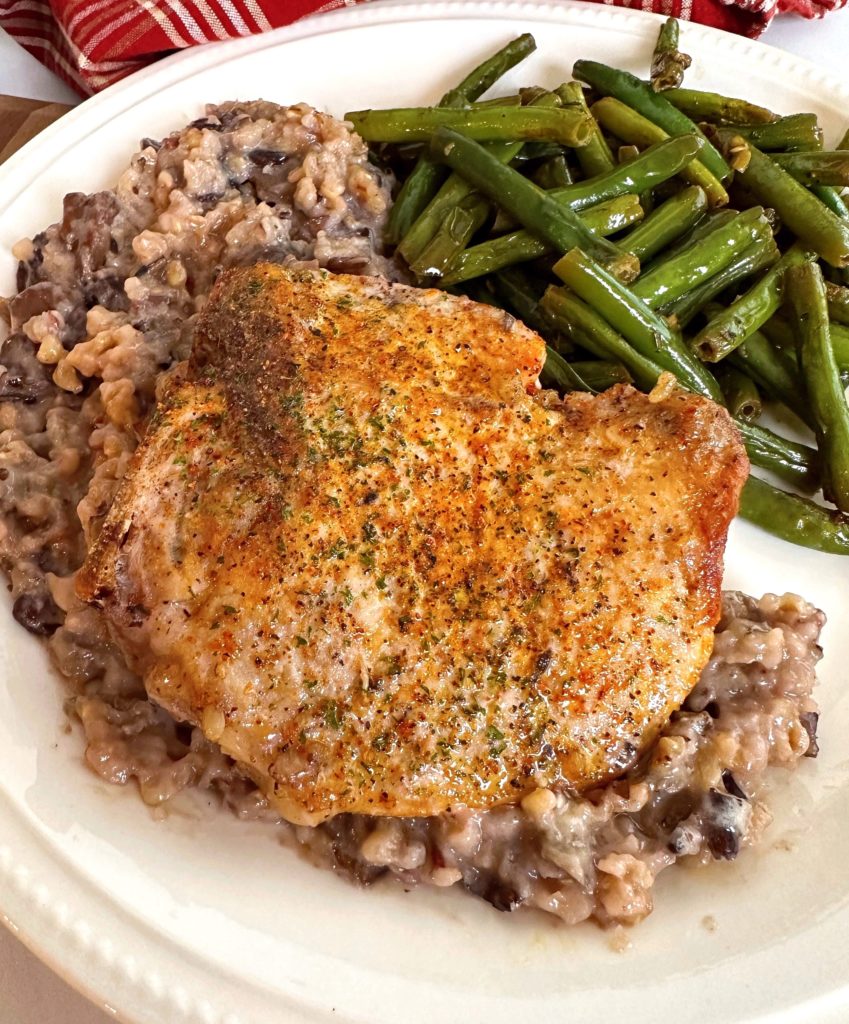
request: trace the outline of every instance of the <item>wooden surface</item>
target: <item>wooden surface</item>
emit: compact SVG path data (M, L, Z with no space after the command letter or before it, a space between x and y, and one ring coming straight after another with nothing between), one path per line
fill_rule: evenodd
M72 107L64 104L4 95L0 95L0 164L28 141Z

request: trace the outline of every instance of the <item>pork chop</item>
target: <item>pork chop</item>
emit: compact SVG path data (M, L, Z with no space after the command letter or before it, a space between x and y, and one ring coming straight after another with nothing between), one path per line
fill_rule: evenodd
M343 812L418 816L516 801L535 786L564 785L578 792L628 768L692 688L710 653L718 613L724 544L748 465L737 432L724 409L667 384L648 396L622 385L597 396L540 392L537 381L546 350L540 337L499 310L441 293L363 278L262 265L223 273L203 316L190 363L171 379L78 581L78 594L103 608L153 699L200 728L248 771L286 819L311 825Z

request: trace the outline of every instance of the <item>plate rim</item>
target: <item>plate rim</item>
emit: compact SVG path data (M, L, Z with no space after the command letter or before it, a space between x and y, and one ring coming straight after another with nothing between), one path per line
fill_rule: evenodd
M127 1024L159 1024L163 1019L199 1024L255 1024L263 1019L262 1006L267 1004L258 989L248 995L248 1015L219 1009L203 994L205 969L202 955L158 934L154 943L139 943L139 933L150 931L148 924L118 905L107 892L92 884L69 863L59 862L0 785L0 819L8 826L0 850L0 923L62 979L104 1011ZM523 19L535 23L568 23L575 17L586 24L619 29L664 21L665 15L580 0L444 0L408 2L401 0L376 0L312 16L265 33L188 48L138 71L78 105L31 140L0 167L0 215L29 187L24 169L48 154L55 160L87 134L163 88L172 86L218 63L288 43L350 29L419 21ZM849 103L849 84L813 63L770 45L689 21L685 29L691 40L722 40L727 54L757 54L759 64L774 73L803 77L808 88L826 87L832 99ZM304 1024L347 1019L329 1007L287 1000L283 993L275 993L276 1006ZM806 1004L821 1022L838 1021L847 1005L835 990ZM173 959L163 975L162 949L166 944L180 955L180 969L193 977L192 982L166 980L174 965ZM100 937L89 920L106 914L110 918L110 937ZM236 978L228 982L219 975L217 980L231 986L244 1004L246 994ZM116 938L135 939L135 954L125 954Z

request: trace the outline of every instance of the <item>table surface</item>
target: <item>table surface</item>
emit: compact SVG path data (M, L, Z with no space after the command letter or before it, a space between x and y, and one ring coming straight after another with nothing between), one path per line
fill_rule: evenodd
M114 1018L95 1008L26 950L11 933L0 927L0 1024L106 1024ZM807 23L797 18L777 19L762 38L766 42L812 60L836 73L842 72L849 35L849 8L829 15L824 21ZM47 71L0 30L0 93L10 94L66 103L75 102L78 97L54 75Z

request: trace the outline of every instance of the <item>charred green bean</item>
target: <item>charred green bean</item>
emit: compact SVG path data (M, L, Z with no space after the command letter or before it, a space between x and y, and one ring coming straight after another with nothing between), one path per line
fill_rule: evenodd
M650 83L653 90L658 92L681 86L685 72L692 62L691 57L679 50L680 27L676 18L668 18L661 27L653 54L650 71Z

